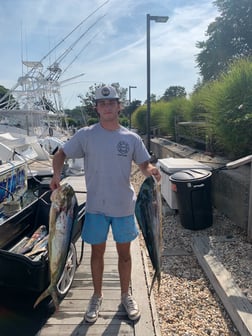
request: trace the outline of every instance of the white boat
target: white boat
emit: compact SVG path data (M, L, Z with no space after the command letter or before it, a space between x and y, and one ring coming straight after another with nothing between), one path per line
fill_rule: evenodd
M10 133L8 132L0 134L0 149L1 165L8 163L12 163L12 161L23 162L27 163L28 174L28 178L35 176L48 176L52 175L52 168L51 157L44 147L39 143L37 136L28 136L23 134Z
M5 148L10 148L8 149L12 152L7 154L7 156L3 156L0 150L2 160L8 161L16 156L18 156L26 160L38 159L39 160L48 160L49 156L48 152L40 145L36 136L21 135L13 133L6 132L0 134L0 146L5 144Z
M55 54L56 47L60 47L61 42L39 61L30 61L22 60L22 74L18 79L16 83L0 100L0 164L4 165L16 160L20 162L24 161L27 165L27 174L28 178L35 177L52 176L52 156L71 134L61 127L63 119L67 123L61 97L61 85L69 81L84 75L84 73L67 79L62 80L62 76L69 66L62 70L60 63L73 48L68 48L54 61L50 65L50 56L52 52ZM65 172L72 174L84 174L83 160L67 160L66 168ZM67 37L77 30L78 25ZM81 40L78 36L77 41Z

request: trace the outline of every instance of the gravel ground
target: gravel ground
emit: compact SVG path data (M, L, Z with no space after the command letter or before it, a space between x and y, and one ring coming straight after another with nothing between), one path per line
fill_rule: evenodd
M252 287L251 283L252 273L251 269L252 253L252 245L246 242L246 237L243 231L224 216L213 210L213 225L209 228L202 230L194 231L186 229L180 224L179 216L170 210L163 199L163 246L162 269L162 278L159 293L155 284L153 291L158 315L161 334L163 336L201 336L205 335L218 336L235 336L240 335L228 315L219 298L215 292L211 284L205 275L194 254L191 246L192 238L196 235L206 235L210 237L223 236L231 237L230 242L219 242L218 239L213 239L212 244L215 253L228 271L230 271L234 280L241 290L248 298L252 303ZM144 178L137 168L133 168L132 181L137 194ZM153 274L152 267L149 261L149 270L151 277ZM143 250L145 248L143 240L142 241Z

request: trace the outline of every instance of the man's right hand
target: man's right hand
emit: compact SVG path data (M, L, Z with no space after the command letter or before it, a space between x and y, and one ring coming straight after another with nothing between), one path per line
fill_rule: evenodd
M52 191L56 189L60 186L60 178L57 176L53 175L53 176L50 183L50 188Z
M56 189L60 186L61 174L62 169L64 164L64 159L65 161L66 156L63 150L61 148L54 154L53 159L53 164L52 162L53 170L53 176L50 183L50 187L52 191Z

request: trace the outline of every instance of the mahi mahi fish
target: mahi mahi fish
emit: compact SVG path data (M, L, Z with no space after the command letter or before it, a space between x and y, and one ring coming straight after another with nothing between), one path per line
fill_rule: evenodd
M135 214L145 241L146 246L151 260L154 271L154 275L151 284L150 293L152 289L156 279L158 282L158 290L159 290L161 279L161 268L162 246L162 203L160 185L153 176L146 178L141 187L137 198L135 210Z
M50 283L47 289L39 296L34 305L34 308L44 299L51 294L51 296L56 309L58 311L59 303L57 285L64 269L70 243L73 222L74 220L74 208L76 201L75 193L72 187L66 183L53 191L51 195L51 204L49 216L49 226L48 249L49 260L50 276Z
M45 225L41 225L32 235L29 239L29 237L25 237L16 245L10 250L10 252L20 254L25 254L30 252L38 242L40 242L47 234L47 230Z
M33 258L34 257L38 254L42 254L40 253L47 251L48 241L48 235L45 236L45 237L36 244L34 246L31 251L28 252L24 254L25 256Z

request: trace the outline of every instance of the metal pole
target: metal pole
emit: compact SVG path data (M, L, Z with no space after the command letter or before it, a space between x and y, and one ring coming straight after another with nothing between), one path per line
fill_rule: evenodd
M150 90L150 21L152 20L156 22L163 23L167 22L168 18L168 16L152 16L149 14L146 15L147 21L147 117L147 131L147 148L150 153L150 143L151 127L150 123L151 111Z
M150 14L147 14L147 131L147 149L150 153L150 107L151 109L150 102Z
M129 86L129 107L130 109L131 99L131 86ZM129 128L131 131L131 109L129 112Z
M137 88L137 86L129 86L129 109L130 107L129 116L129 129L131 129L131 113L132 115L130 104L131 106L131 89L133 88Z

